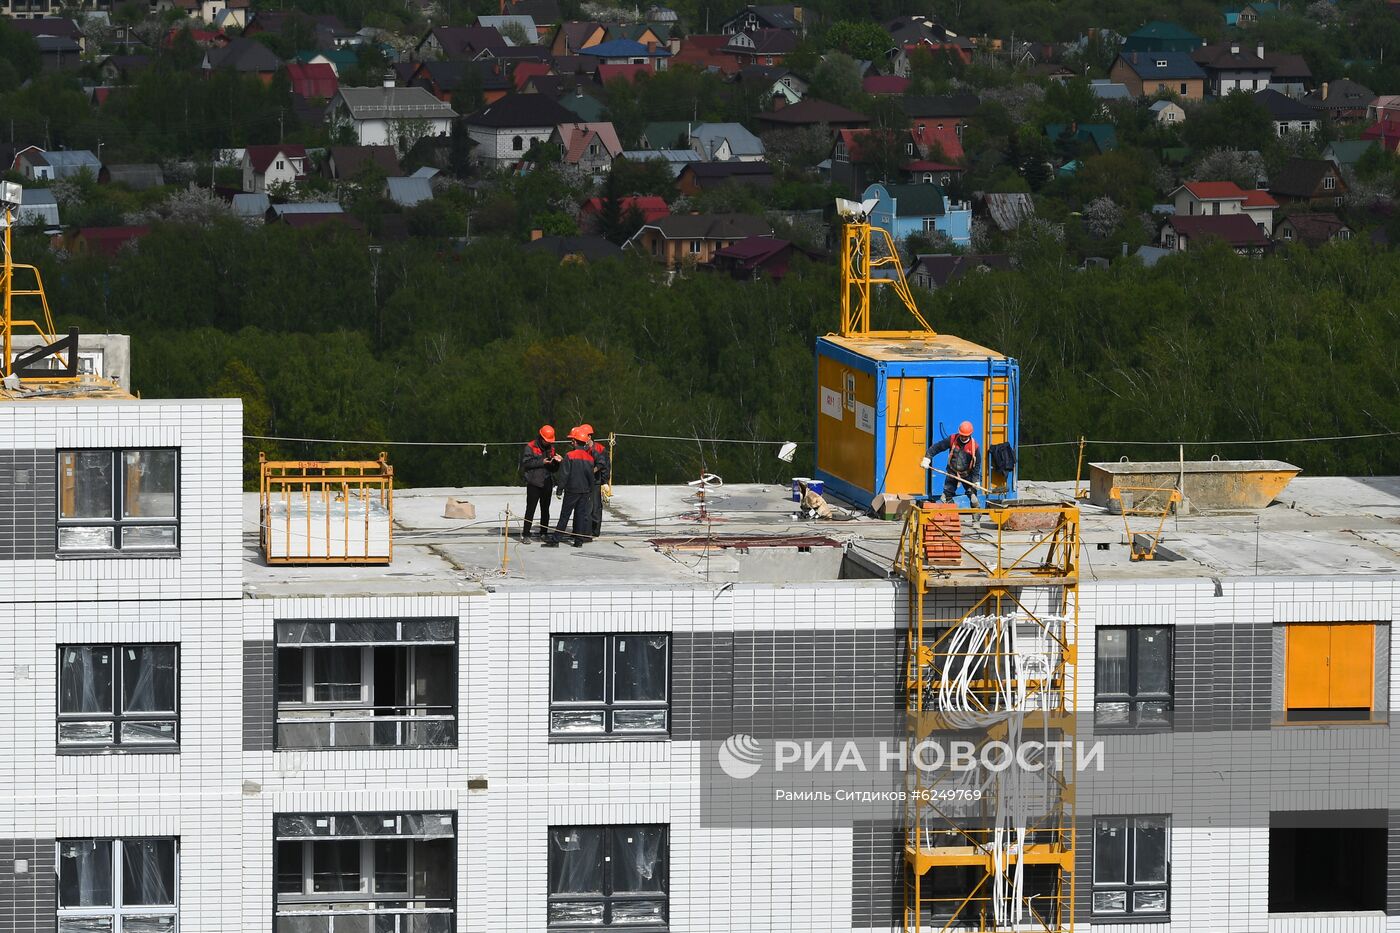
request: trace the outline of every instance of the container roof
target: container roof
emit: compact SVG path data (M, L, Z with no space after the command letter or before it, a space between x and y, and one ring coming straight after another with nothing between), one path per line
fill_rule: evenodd
M861 356L882 361L912 362L946 360L965 360L985 358L1005 359L1007 355L961 338L947 334L926 335L912 332L906 334L876 334L858 337L825 336L822 340Z

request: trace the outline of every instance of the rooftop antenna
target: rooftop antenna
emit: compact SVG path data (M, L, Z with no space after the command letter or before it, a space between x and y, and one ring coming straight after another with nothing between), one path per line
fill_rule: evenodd
M840 336L933 336L937 334L918 309L904 275L898 252L893 239L887 230L871 225L870 216L880 199L874 198L859 202L837 197L836 202L837 214L844 222L841 228L841 307ZM871 328L871 313L873 288L880 285L891 285L901 301L920 326L916 331L873 332ZM882 255L874 257L872 246L882 246Z
M63 338L55 337L55 329L39 271L34 265L14 263L12 235L23 197L22 186L13 182L0 182L0 209L3 213L3 263L0 268L0 376L5 378L7 388L13 389L18 378L34 378L46 380L72 380L77 378L77 329L73 329ZM14 297L38 297L42 313L42 323L34 320L14 318ZM42 341L41 345L14 355L13 336L17 329L37 333ZM28 271L33 277L32 287L18 287L15 275L17 271ZM57 369L38 364L53 358L60 364Z

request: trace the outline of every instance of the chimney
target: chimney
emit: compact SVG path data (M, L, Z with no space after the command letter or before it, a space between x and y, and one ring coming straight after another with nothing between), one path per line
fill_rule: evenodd
M383 87L388 88L396 87L395 77L393 71L385 71L383 78Z
M786 106L786 98L780 93L774 94L772 102L772 110L776 112Z
M1329 89L1329 85L1327 82L1323 82L1321 86L1321 99L1325 102L1328 98Z
M1256 55L1259 59L1263 60L1265 53L1265 48L1262 42L1257 45L1256 50Z
M532 242L541 239L543 236L543 230L539 228L535 228L530 231L530 239Z

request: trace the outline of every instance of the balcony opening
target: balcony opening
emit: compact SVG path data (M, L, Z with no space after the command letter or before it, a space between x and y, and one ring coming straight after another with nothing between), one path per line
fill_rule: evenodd
M1330 812L1272 813L1269 843L1269 912L1274 913L1368 911L1386 909L1387 837L1384 811L1328 811Z

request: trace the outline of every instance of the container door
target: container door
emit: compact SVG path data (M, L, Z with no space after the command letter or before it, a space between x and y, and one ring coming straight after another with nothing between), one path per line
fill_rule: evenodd
M886 385L886 414L885 473L882 483L876 483L880 491L921 496L926 494L927 474L919 465L930 443L927 418L929 409L927 377L889 378Z
M980 377L935 377L932 381L932 393L929 412L930 444L944 440L956 432L963 420L972 422L979 447L979 456L985 456L984 432L983 428L985 379ZM943 472L929 471L927 494L932 498L941 497L946 477ZM939 471L947 471L948 452L944 451L933 459L933 467ZM980 484L980 468L971 478ZM965 491L960 485L958 494L965 495Z

